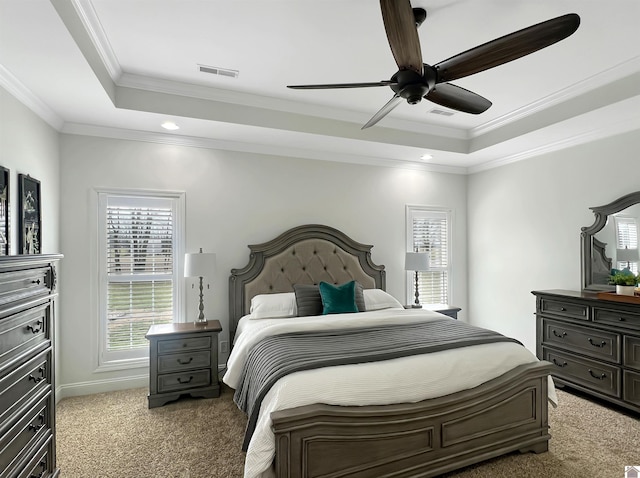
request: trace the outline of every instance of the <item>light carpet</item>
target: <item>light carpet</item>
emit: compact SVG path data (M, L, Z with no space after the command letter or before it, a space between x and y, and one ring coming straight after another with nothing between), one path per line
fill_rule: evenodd
M158 408L147 409L147 388L143 388L62 399L57 406L57 460L63 478L242 478L244 457L241 447L246 419L232 401L232 391L225 387L220 398L212 399L197 399L185 398ZM601 478L624 478L625 465L640 465L640 422L637 416L623 413L570 393L558 390L559 406L555 409L550 407L549 418L551 438L549 451L541 454L515 453L447 474L442 477L497 478L574 478L578 477Z

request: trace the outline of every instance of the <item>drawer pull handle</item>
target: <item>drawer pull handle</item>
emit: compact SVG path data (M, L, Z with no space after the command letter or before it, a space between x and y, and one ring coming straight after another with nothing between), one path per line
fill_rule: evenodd
M193 359L193 357L188 357L190 358L186 361L181 360L183 359L177 359L177 362L182 365L185 365L191 363Z
M564 312L568 310L564 307L562 307L561 306L560 311Z
M40 279L36 279L38 280L32 280L31 283L33 284L37 284L38 286L41 282Z
M593 373L593 372L590 368L588 371L592 377L600 380L604 380L606 378L606 374L604 373L603 373L600 375L599 376Z
M31 431L37 432L41 429L46 426L45 419L45 414L41 414L35 419L40 421L40 425L36 425L33 423L31 423L28 428Z
M606 344L606 342L602 340L600 344L594 343L594 341L590 338L588 338L589 343L593 346L601 348L605 346Z
M42 471L38 474L37 475L33 474L30 475L30 478L42 478L44 475L46 471L47 465L46 460L44 460L40 462L38 466L40 467Z
M40 367L38 370L39 374L40 372L40 377L36 377L32 374L29 375L29 380L33 380L35 382L33 383L38 383L46 379L44 367Z
M567 334L566 332L562 332L560 335L555 329L553 330L552 331L553 335L559 338L564 338Z
M619 317L619 321L626 321L626 318L623 317Z
M568 365L567 362L565 362L559 363L555 358L551 360L556 366L560 367L564 367Z
M193 378L193 376L190 376L188 380L184 380L180 377L177 379L180 384L186 384L191 382Z
M43 321L39 320L37 320L35 328L34 326L30 324L26 326L27 330L34 334L41 332L42 330Z

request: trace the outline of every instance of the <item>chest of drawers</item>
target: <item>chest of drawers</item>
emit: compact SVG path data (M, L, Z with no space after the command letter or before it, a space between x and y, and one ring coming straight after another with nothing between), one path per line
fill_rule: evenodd
M29 477L50 478L59 476L55 458L55 438L54 321L57 277L56 268L61 255L35 255L31 256L0 256L0 478L16 478Z
M149 408L159 407L184 395L211 398L219 396L220 388L218 377L218 333L222 330L219 321L213 319L205 324L179 323L155 325L150 328L146 336L150 343L150 380L148 400Z
M579 292L563 290L533 291L536 297L537 357L555 364L552 375L557 384L570 386L636 412L640 412L640 305L599 299L596 293Z

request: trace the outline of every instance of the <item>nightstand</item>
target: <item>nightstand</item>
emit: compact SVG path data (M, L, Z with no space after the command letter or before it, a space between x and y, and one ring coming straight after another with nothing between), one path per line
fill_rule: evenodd
M447 304L428 304L421 307L426 310L430 310L446 315L455 319L457 319L457 315L461 308ZM405 309L411 309L413 305L404 305Z
M160 324L151 326L146 336L150 343L150 376L148 402L149 408L159 407L184 395L208 398L219 397L220 387L218 376L218 334L222 329L218 320L211 320L202 325L193 322L185 323Z

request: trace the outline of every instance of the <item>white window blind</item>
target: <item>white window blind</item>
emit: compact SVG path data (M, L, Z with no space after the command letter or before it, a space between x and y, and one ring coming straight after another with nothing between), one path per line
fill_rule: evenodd
M101 363L146 357L148 353L148 342L145 337L151 325L172 323L177 315L177 250L178 240L176 219L177 206L175 198L110 194L103 194L100 203L103 238L101 250L102 264L102 292Z
M415 206L409 206L407 215L408 231L408 251L428 252L429 262L429 270L418 272L418 287L420 304L444 304L449 303L450 287L450 213L447 211ZM415 295L415 280L408 281L408 300ZM412 274L414 280L416 275Z
M638 228L636 218L632 217L614 216L616 228L616 246L618 250L623 249L638 249ZM638 261L617 261L616 269L623 269L628 267L634 274L638 274Z

